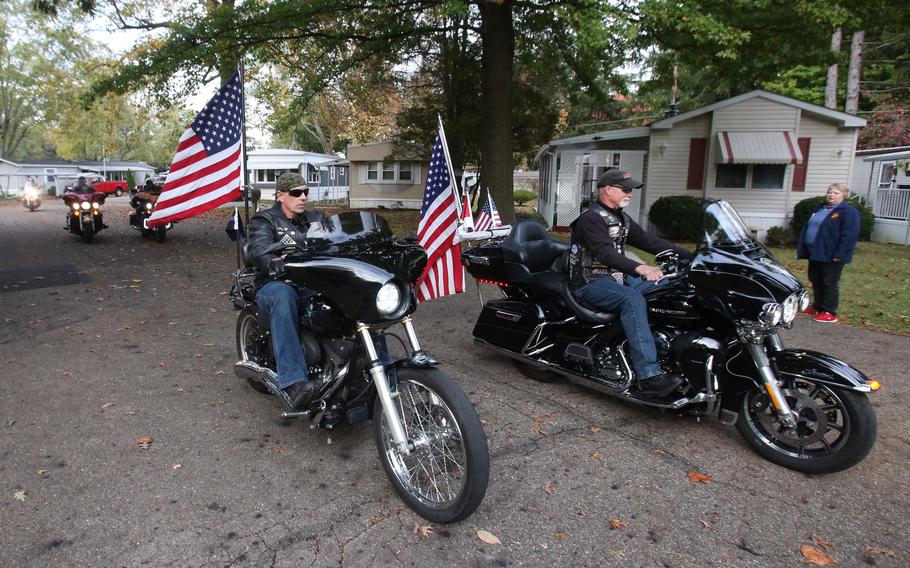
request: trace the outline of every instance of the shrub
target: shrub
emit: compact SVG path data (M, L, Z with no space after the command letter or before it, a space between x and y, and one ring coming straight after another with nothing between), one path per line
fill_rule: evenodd
M695 196L667 196L659 198L651 207L647 217L660 231L667 239L676 240L698 241L702 233L702 200Z
M135 177L132 171L128 170L126 174L126 179L128 191L131 193L134 191L136 185L135 181Z
M817 196L802 200L795 205L791 225L794 235L798 236L808 221L813 210L826 202L825 196ZM875 218L871 208L866 205L865 201L859 195L854 195L847 201L859 211L861 220L860 231L860 240L866 241L870 240L874 226Z
M791 246L795 244L796 238L792 229L788 227L775 226L768 229L766 234L765 241L767 245L776 247Z
M518 206L522 206L526 203L533 200L537 199L537 195L535 192L527 190L516 190L513 194L513 200Z

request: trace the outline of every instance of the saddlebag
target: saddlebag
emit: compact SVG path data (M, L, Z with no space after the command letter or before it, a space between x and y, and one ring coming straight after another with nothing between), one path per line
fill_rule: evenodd
M537 305L503 299L490 301L485 304L473 331L474 337L487 343L513 351L517 353L521 353L531 334L539 323L543 322L542 313Z

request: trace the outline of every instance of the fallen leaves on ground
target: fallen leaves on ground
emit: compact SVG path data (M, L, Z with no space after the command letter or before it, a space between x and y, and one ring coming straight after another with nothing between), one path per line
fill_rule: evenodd
M481 530L477 530L477 535L479 539L488 544L495 545L501 544L500 539L493 534L485 530L479 529Z
M602 430L600 427L592 426L594 427L590 427L590 431L593 433L596 433L601 431Z
M137 438L136 442L137 446L141 449L148 449L154 440L151 436L144 436Z
M16 501L24 502L26 499L26 493L21 490L14 493L14 497Z
M182 464L181 464L177 463L179 464L174 464L172 467L172 469L177 470L177 469L181 469L183 467Z
M109 402L104 404L101 406L101 409L104 409L109 408L115 405L115 403L113 402Z
M811 537L812 542L821 549L829 553L834 551L834 546L829 542L823 538L815 534L814 533Z
M370 521L372 527L384 521L384 517L379 515L375 516L373 516Z
M535 417L531 420L536 423L541 423L545 422L546 419L542 417Z
M37 471L37 474L41 476L47 476L49 472L47 471L49 470L41 469Z
M136 414L136 412L134 411L130 411L125 414L128 416L135 416Z
M547 436L548 432L537 426L529 426L529 429L538 434L542 436Z
M627 528L627 524L623 521L619 519L609 519L609 523L611 530L616 530L622 528Z
M566 539L567 538L567 534L565 532L561 531L556 531L554 534L554 538L558 541L562 541Z
M834 558L809 545L804 545L800 547L800 552L804 557L801 563L819 566L831 566L839 562Z
M160 362L159 365L160 368L166 368L166 366L165 362Z
M547 493L551 495L555 494L556 492L552 482L549 482L543 486L543 490Z
M425 537L427 537L434 533L434 529L433 529L432 525L423 525L419 523L415 523L414 530L414 534L420 534Z
M892 558L898 557L894 551L876 546L869 545L865 545L864 549L868 553L872 554L876 554L886 556Z
M706 484L710 483L712 481L712 477L709 475L697 472L692 472L688 474L689 481Z
M275 447L274 449L275 453L280 455L285 453L286 451L286 449L282 447Z
M592 458L596 460L602 461L604 457L602 453L597 451L596 451L591 454Z
M712 529L713 528L713 524L710 522L706 520L701 520L700 522L703 526L704 527L708 529Z

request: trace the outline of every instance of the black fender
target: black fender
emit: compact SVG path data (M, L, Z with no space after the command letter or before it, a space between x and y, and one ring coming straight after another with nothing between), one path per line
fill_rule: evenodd
M872 391L870 380L865 374L843 361L823 353L806 350L789 349L770 354L776 371L783 377L802 378L834 387L868 393Z

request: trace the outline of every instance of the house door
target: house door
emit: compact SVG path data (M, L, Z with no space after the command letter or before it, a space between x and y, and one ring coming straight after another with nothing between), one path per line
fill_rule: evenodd
M555 221L554 228L565 228L596 199L596 181L603 172L614 167L628 172L635 178L643 180L645 152L624 150L570 150L559 153L559 169L557 173L555 203ZM640 223L641 213L642 191L634 191L632 195L632 202L625 210L633 220Z

